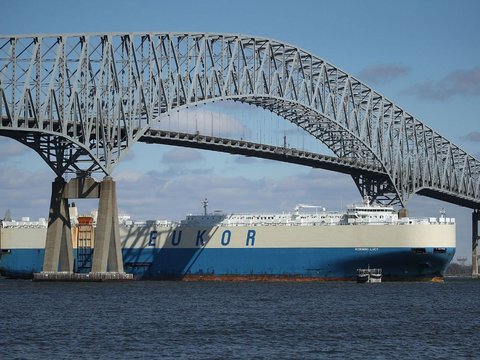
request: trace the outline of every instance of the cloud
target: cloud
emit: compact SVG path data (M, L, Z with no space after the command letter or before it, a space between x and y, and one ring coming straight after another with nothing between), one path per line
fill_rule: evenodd
M15 166L5 165L0 172L0 184L2 184L0 188L0 219L7 209L11 209L12 216L17 219L23 216L30 216L33 218L44 217L48 217L51 188L51 184L55 177L52 172L48 170L42 171L31 171L21 168Z
M118 182L133 183L137 182L142 178L142 174L138 172L130 171L122 171L115 174L115 181Z
M463 141L467 141L476 143L480 143L480 132L476 131L472 131L464 136L460 137ZM471 154L473 157L479 160L480 160L480 152L478 152Z
M174 171L173 167L163 168L157 170L144 172L129 170L117 172L114 177L117 187L119 212L129 214L136 219L151 219L155 218L180 219L190 212L201 212L201 200L207 196L213 209L221 209L227 212L273 212L290 211L298 203L321 205L331 210L338 210L353 202L360 202L360 196L351 178L345 175L318 169L301 169L292 175L281 177L270 177L267 172L263 178L251 178L247 176L231 176L229 172L215 173L210 169L191 170L187 169ZM50 170L40 171L31 171L13 166L6 166L0 174L0 199L0 217L8 209L12 209L12 215L16 218L27 216L34 218L47 216L50 198L51 182L55 179ZM85 207L85 200L74 200L79 207ZM81 210L86 213L98 205L94 201L87 210ZM427 211L418 215L428 215Z
M457 95L470 96L480 96L480 67L467 70L458 70L449 74L442 79L436 82L432 82L419 83L404 91L401 93L418 96L419 98L435 100L444 100Z
M462 140L464 140L474 142L480 142L480 132L476 131L473 131L462 137L461 136Z
M183 163L181 164L190 163L194 163L199 162L205 160L203 156L200 151L186 148L175 148L164 154L161 161L162 163L171 164L176 164Z
M31 151L28 147L12 139L7 138L0 136L0 162L6 160L11 157L20 156Z
M375 84L387 83L407 74L410 72L410 69L404 66L396 64L378 64L374 65L369 65L358 74L358 77L362 80Z
M234 159L234 163L239 164L252 164L257 162L257 158L253 157L241 156L235 156Z
M134 176L133 174L117 175L118 197L118 202L121 212L129 213L133 218L142 219L162 218L180 220L188 213L202 212L201 200L207 197L211 205L211 209L221 209L227 212L245 213L252 212L279 212L292 210L296 204L303 203L321 205L333 210L337 210L349 203L360 200L356 187L349 176L315 169L277 179L266 177L253 179L241 176L218 175L212 172L200 173L193 171L180 173L173 173L169 169L162 171L152 171ZM129 179L128 183L122 179Z
M135 159L135 151L134 153L133 149L129 149L128 151L124 150L122 152L123 156L122 158L122 162L131 161ZM127 151L126 152L126 153L123 152Z
M162 115L158 120L160 121L156 127L157 128L165 130L182 132L187 133L193 133L198 132L205 135L212 135L222 137L227 137L248 132L248 129L238 120L224 113L211 111L203 108L195 108L195 110L185 109L180 110L180 111Z

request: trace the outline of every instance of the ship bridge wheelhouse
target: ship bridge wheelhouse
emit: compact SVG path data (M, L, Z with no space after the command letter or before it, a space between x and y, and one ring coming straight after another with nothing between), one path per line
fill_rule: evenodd
M364 204L360 206L354 205L348 206L346 216L348 225L349 224L378 223L379 224L390 224L398 220L398 215L393 207L386 207L374 204L369 204L364 201Z

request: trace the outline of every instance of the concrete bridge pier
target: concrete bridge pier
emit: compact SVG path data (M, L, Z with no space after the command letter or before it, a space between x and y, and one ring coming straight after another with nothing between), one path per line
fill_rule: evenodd
M472 212L472 277L477 278L479 278L478 263L478 242L480 238L478 231L479 230L479 226L478 226L480 219L480 210L477 209Z
M131 280L133 276L124 272L119 229L118 212L116 198L116 184L110 176L106 176L100 183L87 176L71 179L67 184L62 177L57 177L52 184L52 192L44 260L43 271L34 275L34 280L82 281ZM74 274L74 262L68 199L83 199L85 198L99 198L97 225L95 229L92 269L88 274Z
M71 232L71 227L69 210L68 199L64 198L64 193L67 185L65 181L62 177L57 177L52 184L52 190L50 206L47 233L43 267L43 271L48 272L57 272L57 271L73 273L73 254Z
M116 184L110 176L106 176L100 184L100 196L97 223L95 231L95 241L92 268L92 272L113 272L124 273L120 240L118 214L116 195Z

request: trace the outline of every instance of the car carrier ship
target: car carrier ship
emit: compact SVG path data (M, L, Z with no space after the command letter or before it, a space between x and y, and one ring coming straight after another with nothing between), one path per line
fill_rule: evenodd
M208 213L206 200L203 214L186 216L181 222L157 221L134 222L127 216L120 216L120 232L125 272L133 274L136 279L272 280L355 280L358 268L372 267L382 269L384 280L428 280L442 276L454 256L456 244L455 219L446 217L414 218L402 217L391 207L371 204L367 197L362 204L349 206L345 212L327 211L320 206L299 205L291 213L253 214L225 214L220 212ZM42 270L47 224L45 218L34 221L25 218L20 221L2 220L0 227L0 274L7 277L32 278L33 274ZM78 216L74 207L69 211L72 215L72 237L76 272L90 272L93 252L95 216Z

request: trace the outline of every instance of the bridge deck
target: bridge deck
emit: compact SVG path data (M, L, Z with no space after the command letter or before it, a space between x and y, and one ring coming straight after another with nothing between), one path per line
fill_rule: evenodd
M379 166L372 164L366 164L358 160L341 158L301 150L251 142L243 140L230 139L204 135L199 133L193 134L151 129L138 140L145 143L163 144L195 148L262 158L297 164L339 172L352 175L355 174L364 174L385 176L386 172Z

